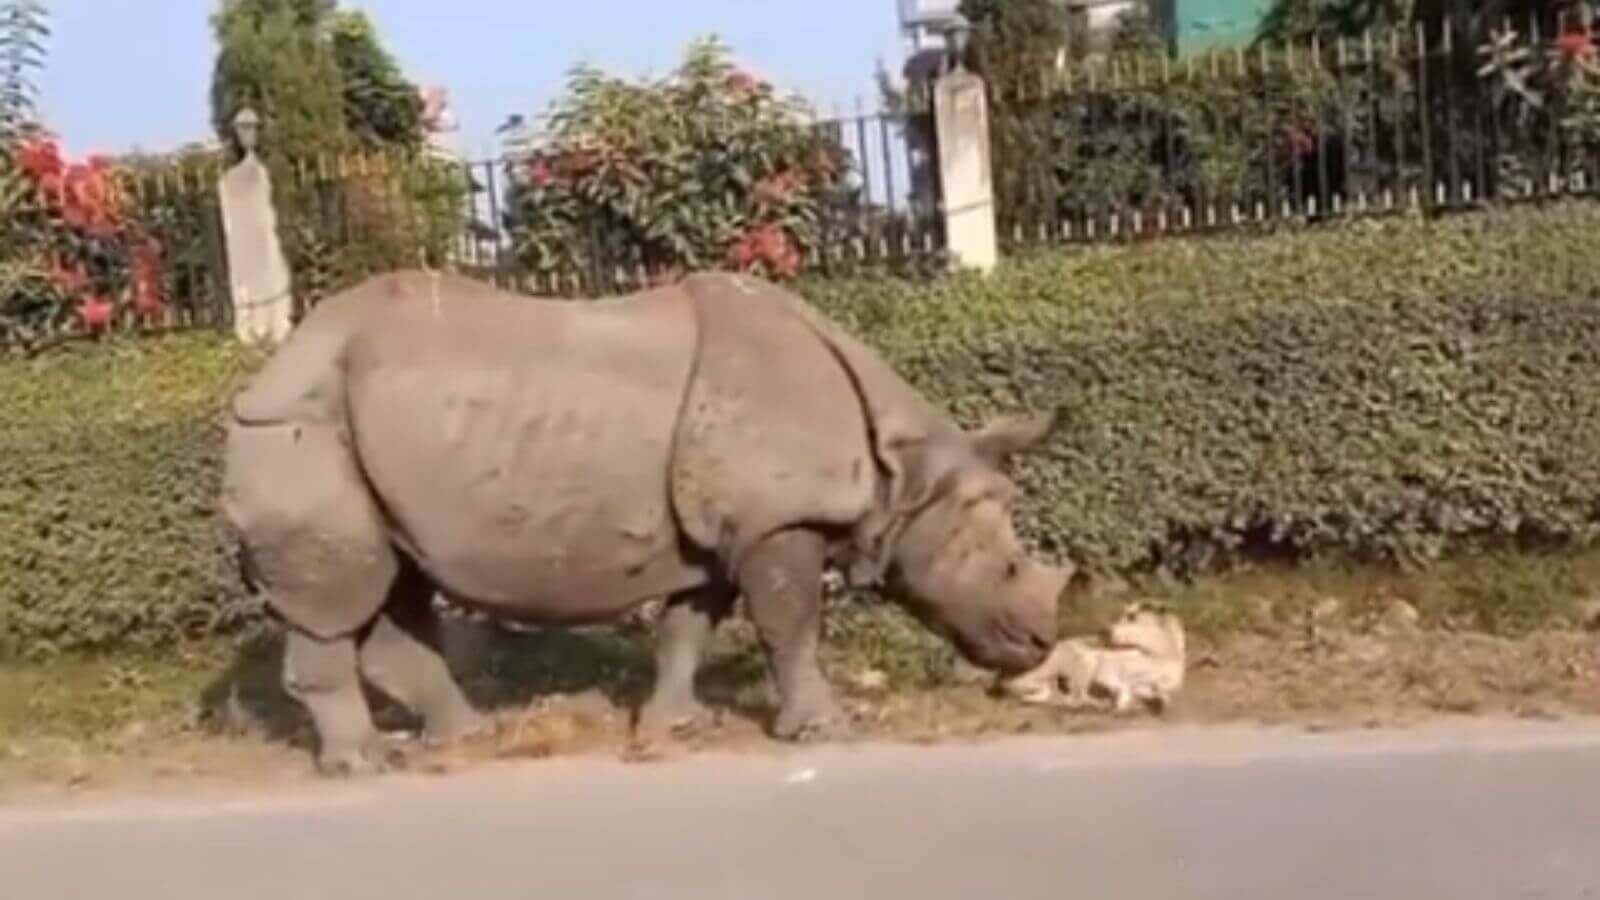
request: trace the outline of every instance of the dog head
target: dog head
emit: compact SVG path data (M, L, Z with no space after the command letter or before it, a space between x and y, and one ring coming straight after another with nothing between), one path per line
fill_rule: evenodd
M1105 641L1112 648L1138 650L1154 658L1164 660L1182 659L1186 650L1185 634L1180 618L1164 603L1134 602L1125 607L1117 619L1105 631Z

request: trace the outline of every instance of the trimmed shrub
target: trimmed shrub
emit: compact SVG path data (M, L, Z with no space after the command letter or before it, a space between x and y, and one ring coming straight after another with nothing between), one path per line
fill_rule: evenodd
M0 364L0 655L46 656L64 650L158 646L235 629L253 613L236 564L235 541L219 516L221 408L254 360L220 335L205 335L115 343Z
M1594 538L1600 495L1600 264L1591 248L1600 208L1570 205L1438 222L1365 222L1330 231L1288 233L1263 240L1212 239L1042 255L1012 263L990 278L962 277L924 286L885 280L809 284L806 293L830 314L879 347L906 376L969 423L1002 408L1065 406L1068 420L1049 449L1020 473L1037 540L1091 568L1199 572L1240 553L1307 555L1328 552L1399 562L1423 561L1482 542L1584 544Z
M1213 239L1046 253L1010 262L989 278L962 276L921 283L884 277L800 282L802 293L874 346L937 402L971 425L996 410L1063 404L1069 415L1049 448L1021 467L1027 529L1047 552L1067 554L1091 568L1195 572L1255 551L1421 561L1490 541L1579 546L1594 539L1600 497L1600 260L1588 247L1600 227L1600 206L1568 205L1428 223L1390 221L1256 239ZM0 365L0 653L42 656L65 650L153 646L238 630L259 614L238 573L235 542L218 515L222 404L258 360L219 335L103 344Z

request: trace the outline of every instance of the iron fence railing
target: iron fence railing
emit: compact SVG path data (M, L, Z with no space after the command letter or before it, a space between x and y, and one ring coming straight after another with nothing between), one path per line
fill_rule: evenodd
M1037 90L992 97L996 190L1001 232L1013 246L1048 241L1079 241L1331 219L1412 209L1428 213L1547 197L1594 194L1600 186L1600 67L1588 28L1552 33L1548 19L1476 32L1447 20L1440 27L1393 30L1301 44L1220 51L1176 62L1164 57L1113 57L1073 65L1040 79Z
M991 94L991 138L998 224L1008 247L1263 227L1410 210L1426 213L1600 192L1600 51L1590 30L1547 18L1480 31L1452 22L1295 45L1261 46L1186 58L1115 56L1071 65L1042 77L1035 89ZM275 204L299 314L322 298L371 274L421 265L454 269L531 295L584 297L618 294L672 277L692 258L694 265L724 263L724 246L680 248L584 196L569 197L556 243L572 244L551 261L549 230L535 249L527 225L543 195L526 192L535 158L521 155L470 163L423 154L368 154L273 165ZM0 344L15 346L127 328L156 329L227 325L231 310L216 185L222 161L211 155L196 165L67 166L55 156L5 157L0 187ZM812 126L837 168L829 179L812 183L801 217L784 223L779 241L790 269L836 275L870 267L938 267L945 262L934 117L925 102L820 121ZM743 217L745 200L734 198L729 215Z

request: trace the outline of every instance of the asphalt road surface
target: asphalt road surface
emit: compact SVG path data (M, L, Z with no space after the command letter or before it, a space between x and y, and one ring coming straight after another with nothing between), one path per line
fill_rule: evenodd
M100 798L0 809L0 896L12 900L94 898L169 900L472 898L683 898L687 900L975 898L979 900L1197 898L1308 900L1600 898L1600 723L1470 723L1399 732L1311 734L1255 729L1168 730L937 748L840 747L755 755L706 756L648 765L570 759L500 766L448 777L411 776L358 783L309 783L278 792Z

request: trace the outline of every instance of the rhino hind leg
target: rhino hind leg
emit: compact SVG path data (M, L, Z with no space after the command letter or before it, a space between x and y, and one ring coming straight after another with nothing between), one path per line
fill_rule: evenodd
M404 563L384 607L359 647L359 671L378 689L422 718L425 737L431 742L448 743L482 731L487 721L470 705L447 665L443 651L442 623L431 603L435 587L410 562Z
M381 514L339 428L328 423L298 422L253 425L235 422L229 433L224 506L244 545L249 570L271 605L290 626L284 668L284 689L311 713L319 739L318 766L327 774L361 774L384 769L394 758L375 728L361 686L362 676L424 719L429 734L448 736L476 727L476 719L445 668L432 621L431 585L392 544Z
M354 635L326 640L292 627L287 636L283 670L283 685L288 694L304 706L312 717L318 741L316 760L322 774L344 776L374 774L382 771L395 761L393 752L375 726L360 684L357 660L357 642Z
M801 741L824 740L844 735L848 729L818 662L822 620L822 575L826 558L826 541L821 534L799 529L775 533L754 546L739 568L738 583L763 644L778 689L780 706L772 725L772 734L780 740Z
M668 604L657 627L656 671L652 695L640 710L636 730L636 740L647 743L671 737L683 737L715 724L716 716L695 695L695 679L707 645L718 625L731 611L738 596L732 587L719 585L693 591L674 597Z

